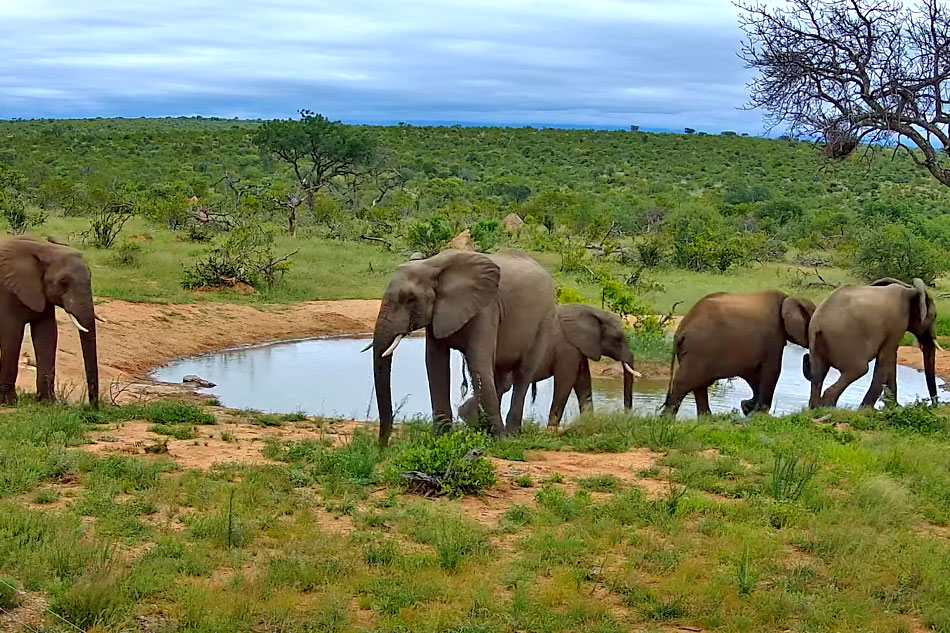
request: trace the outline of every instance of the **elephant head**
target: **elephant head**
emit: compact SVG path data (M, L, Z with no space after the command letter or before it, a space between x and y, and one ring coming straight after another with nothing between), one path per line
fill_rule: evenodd
M782 301L781 310L782 326L786 340L808 349L808 329L810 321L816 309L815 303L806 298L787 297Z
M478 253L448 250L427 259L410 262L398 267L384 293L375 326L372 347L374 355L374 375L377 403L380 419L380 441L386 444L392 428L393 418L391 387L391 356L403 337L420 328L426 328L435 339L444 339L454 334L497 296L501 269L488 256Z
M635 376L634 359L621 320L614 314L594 307L578 304L558 306L558 319L566 340L580 351L587 359L598 360L602 356L607 356L621 362L624 370L624 404L627 409L632 408L632 389Z
M64 309L79 332L87 383L89 402L94 405L98 403L99 386L96 338L96 320L92 296L90 271L79 252L59 244L26 237L19 237L0 243L0 283L32 312L41 313L53 306L58 306Z
M927 291L925 283L920 278L914 278L911 285L893 278L884 278L872 282L870 286L880 286L899 285L906 289L905 298L909 302L907 331L914 335L917 339L922 353L926 381L930 398L936 401L937 393L935 374L935 358L936 350L939 346L936 337L936 308L933 300Z

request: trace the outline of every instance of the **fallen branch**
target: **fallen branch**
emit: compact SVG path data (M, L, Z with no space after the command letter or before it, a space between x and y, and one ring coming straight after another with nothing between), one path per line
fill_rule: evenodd
M361 235L360 238L364 240L379 242L385 244L391 252L393 249L392 243L384 239L376 237L364 235Z

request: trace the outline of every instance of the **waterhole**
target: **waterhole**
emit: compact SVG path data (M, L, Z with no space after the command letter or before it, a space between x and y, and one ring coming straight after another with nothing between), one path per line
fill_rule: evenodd
M369 339L345 338L320 338L232 349L180 360L155 370L152 375L156 380L179 383L184 375L194 374L215 383L216 387L202 391L215 393L225 406L275 412L303 412L312 415L360 420L378 420L374 396L371 352L359 353ZM412 337L404 340L394 355L392 388L396 418L402 420L430 416L431 410L424 361L424 338ZM784 414L799 411L807 405L810 386L801 373L802 348L788 344L783 355L783 370L774 396L772 414ZM751 396L751 391L742 379L717 382L709 391L710 406L714 413L727 413L740 408L740 401ZM640 379L635 385L633 404L635 412L646 415L656 413L664 400L667 381ZM594 377L593 382L595 411L622 410L622 377ZM898 366L898 401L904 405L928 397L923 372L906 366ZM539 383L536 402L526 401L525 417L546 421L552 398L553 379ZM838 405L844 407L857 407L870 384L871 371L845 391ZM456 408L461 402L461 354L452 352L452 402ZM681 405L679 418L695 417L695 405L691 394ZM579 414L577 404L572 394L564 418L568 420ZM942 381L938 379L940 398L949 400ZM832 369L825 384L830 385L839 375ZM510 393L502 401L506 412Z

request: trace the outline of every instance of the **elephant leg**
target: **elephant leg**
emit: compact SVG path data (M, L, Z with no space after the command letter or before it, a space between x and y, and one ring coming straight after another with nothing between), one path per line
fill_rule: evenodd
M576 380L576 375L573 373L556 373L554 377L554 389L551 407L549 413L548 428L557 428L561 422L566 405L570 394Z
M591 377L589 363L585 358L580 364L578 374L573 387L574 392L578 401L579 408L581 412L589 412L593 410Z
M520 433L522 427L524 403L530 384L521 379L514 383L508 414L506 421L506 433L514 435ZM503 392L499 392L499 397Z
M55 312L31 323L31 336L35 353L37 375L36 376L36 387L38 399L42 401L53 401L55 396L55 366L58 332L57 324L55 318Z
M813 353L809 353L810 394L808 408L813 409L818 408L822 402L822 390L825 380L830 369L829 365L820 355Z
M425 354L426 365L432 410L434 431L439 434L450 429L452 421L450 390L450 349L430 336L427 336Z
M698 416L711 415L711 411L708 396L708 386L702 386L693 390Z
M662 410L663 414L668 415L675 418L677 414L682 401L689 392L693 390L693 385L689 384L690 377L689 364L681 362L678 371L675 371L674 375L671 380L670 386Z
M499 437L504 435L505 429L501 416L500 401L500 396L496 390L494 374L494 365L493 348L490 352L474 349L468 352L467 359L475 388L476 395L479 399L480 409L487 418L494 436Z
M18 365L23 336L23 325L17 326L11 324L0 335L0 404L16 404L16 381L18 373Z
M756 392L756 403L755 410L767 413L771 410L775 390L781 372L782 362L782 355L780 351L777 358L769 359L762 366L759 373L759 383Z
M827 406L834 407L845 389L864 375L867 371L867 366L862 367L850 367L841 369L841 375L835 383L825 391L821 398L821 406Z
M896 358L895 363L888 368L885 384L888 391L887 397L893 404L897 405L897 375Z
M881 349L876 358L875 369L872 378L871 384L861 404L862 407L873 407L881 396L885 384L895 383L895 388L892 396L896 398L896 372L897 352L895 347L894 351Z
M761 385L761 366L757 366L755 370L741 377L748 383L753 395L748 399L740 401L740 407L744 415L749 415L759 406Z

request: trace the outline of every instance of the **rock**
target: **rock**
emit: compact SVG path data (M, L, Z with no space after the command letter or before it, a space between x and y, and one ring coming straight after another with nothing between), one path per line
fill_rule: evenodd
M510 213L502 220L507 231L512 232L517 232L524 224L523 220L517 213Z
M425 255L421 252L417 251L411 254L410 259L412 261L420 260L425 259Z
M187 375L183 377L182 382L199 388L211 388L216 386L216 383L211 382L204 379L196 375Z
M467 229L465 229L451 240L446 246L447 249L451 249L474 252L478 250L476 245L471 236L471 232Z

